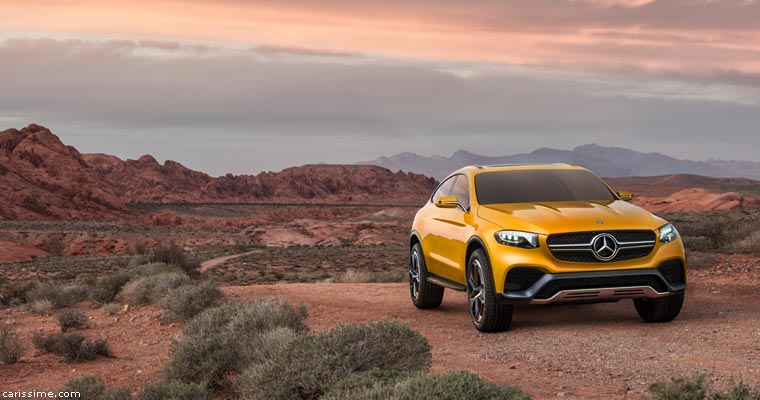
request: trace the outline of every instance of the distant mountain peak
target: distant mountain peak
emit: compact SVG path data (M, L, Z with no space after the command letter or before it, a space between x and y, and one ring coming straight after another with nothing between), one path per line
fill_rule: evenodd
M645 153L621 147L605 146L593 143L578 146L570 150L565 150L543 147L527 153L498 156L482 156L463 149L455 151L450 157L434 156L427 157L407 152L401 157L393 156L389 158L381 157L375 160L363 162L360 164L374 164L397 170L416 172L441 179L453 171L467 165L475 164L484 165L497 164L563 162L583 166L604 177L643 176L650 176L676 174L689 174L716 177L740 177L760 179L760 162L714 160L702 161L683 160L656 152Z

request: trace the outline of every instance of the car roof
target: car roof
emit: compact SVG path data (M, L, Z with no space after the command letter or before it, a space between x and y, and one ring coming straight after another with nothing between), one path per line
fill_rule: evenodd
M586 168L566 163L525 163L521 164L507 164L485 165L472 165L464 167L457 171L451 174L452 175L459 173L477 174L483 172L514 170L546 169L584 169Z

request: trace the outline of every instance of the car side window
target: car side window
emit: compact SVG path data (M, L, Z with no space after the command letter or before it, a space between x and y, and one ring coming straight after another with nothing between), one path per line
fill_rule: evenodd
M470 205L469 194L469 180L466 176L462 175L458 175L456 181L453 186L452 193L462 205L465 211L469 209Z
M451 195L452 188L457 177L458 176L453 176L448 179L441 184L437 190L436 190L431 198L431 201L435 201L437 199L442 197Z

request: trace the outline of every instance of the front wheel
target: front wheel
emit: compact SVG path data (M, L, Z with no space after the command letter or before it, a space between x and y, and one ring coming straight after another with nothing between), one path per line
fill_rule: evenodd
M470 256L467 269L467 285L468 305L473 324L480 332L498 332L507 330L511 323L513 311L513 305L501 303L497 300L494 286L494 282L490 262L484 250L478 248Z
M682 293L666 297L658 298L642 298L634 299L634 305L641 318L646 322L668 322L673 320L679 315L684 299L684 294Z
M424 257L421 246L419 243L413 246L410 254L409 277L409 285L411 298L413 303L417 308L424 309L429 309L438 307L442 302L444 292L444 288L427 281L428 274Z

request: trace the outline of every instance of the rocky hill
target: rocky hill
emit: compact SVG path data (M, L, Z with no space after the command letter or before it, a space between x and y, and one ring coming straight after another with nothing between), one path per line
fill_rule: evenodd
M64 144L46 128L36 125L30 125L20 130L10 129L0 132L0 195L0 219L36 219L40 218L63 219L114 219L127 217L130 213L121 200L117 192L105 177L88 165L77 150Z
M385 168L374 166L344 165L309 165L288 168L280 172L266 172L256 175L227 175L217 178L189 169L174 161L166 161L162 166L152 156L143 156L136 160L121 160L115 157L101 154L84 155L87 162L110 181L126 202L160 202L164 203L181 202L261 202L266 201L289 202L339 202L418 203L430 194L437 183L434 179L412 173L394 173Z

